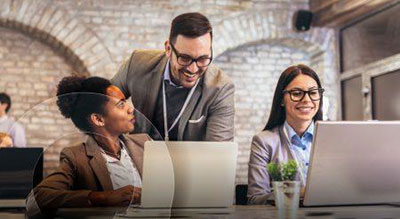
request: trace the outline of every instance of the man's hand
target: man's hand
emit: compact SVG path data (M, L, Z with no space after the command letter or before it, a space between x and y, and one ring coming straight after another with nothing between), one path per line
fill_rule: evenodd
M93 206L128 206L132 199L132 203L136 204L140 202L141 192L141 188L135 187L131 186L133 185L129 185L116 190L115 190L99 192L91 192L89 195L89 199Z

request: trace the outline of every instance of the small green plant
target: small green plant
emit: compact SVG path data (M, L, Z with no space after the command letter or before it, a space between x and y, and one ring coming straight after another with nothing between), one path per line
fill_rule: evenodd
M272 181L293 181L296 179L297 169L297 164L294 160L290 160L286 163L281 163L279 164L270 162L272 163L267 164L267 170L269 174L271 177Z

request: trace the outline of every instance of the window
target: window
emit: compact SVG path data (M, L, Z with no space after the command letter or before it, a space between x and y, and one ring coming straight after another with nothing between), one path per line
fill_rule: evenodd
M373 118L379 120L400 120L400 70L386 74L385 74L372 78L372 86L373 94L372 92L373 112Z
M346 80L343 80L341 85L342 87L342 95L343 93L342 100L342 105L343 119L346 120L363 120L363 99L361 91L362 87L362 82L361 77L357 77Z
M393 55L400 53L400 39L399 41L400 33L400 3L383 11L342 29L340 34L341 38L342 56L341 54L342 71L346 71L352 69L357 68Z
M342 103L342 119L347 120L368 120L372 119L383 120L400 120L400 31L400 1L386 6L344 27L339 31L340 63L341 73L340 75Z

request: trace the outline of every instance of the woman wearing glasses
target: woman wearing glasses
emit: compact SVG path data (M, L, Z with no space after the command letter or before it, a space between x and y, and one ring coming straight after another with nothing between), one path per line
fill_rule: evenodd
M281 74L275 91L270 115L267 123L263 131L253 137L248 172L248 200L249 204L266 204L271 195L271 188L270 179L266 167L268 163L272 162L281 163L292 159L298 162L299 170L298 175L303 186L305 185L311 148L311 145L314 133L314 121L322 119L322 95L324 91L317 75L312 69L305 65L296 65L288 68Z

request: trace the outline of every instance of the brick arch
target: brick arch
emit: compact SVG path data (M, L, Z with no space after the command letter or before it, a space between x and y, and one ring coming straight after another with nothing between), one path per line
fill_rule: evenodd
M334 51L335 42L334 39L334 30L320 29L313 32L299 34L306 36L296 38L292 36L279 38L277 37L265 39L258 39L241 44L216 54L216 58L223 55L244 47L263 44L275 45L279 45L290 48L295 48L307 52L310 56L310 66L319 76L326 89L324 96L328 97L330 101L329 119L336 119L337 113L339 109L337 101L338 95L340 91L337 81L338 80L337 69ZM326 37L317 36L317 34L321 34ZM323 33L319 33L319 31L324 31Z
M247 42L243 44L237 46L231 49L228 49L221 53L216 56L221 56L225 54L243 47L254 46L263 44L274 45L278 45L286 47L298 49L302 51L306 51L311 56L320 56L325 51L322 51L320 46L311 43L300 38L288 38L284 37L286 38L281 38L265 39L254 41Z
M325 96L330 97L332 110L329 118L335 118L338 111L336 100L339 87L336 82L337 80L337 65L336 57L334 53L335 49L335 33L333 29L325 28L312 28L308 31L304 32L297 32L292 28L293 14L296 9L289 10L267 10L260 13L245 13L226 18L218 23L214 24L214 53L216 57L226 52L234 50L243 46L260 43L276 43L293 48L298 48L308 52L312 56L311 67L319 74L322 81L328 88ZM246 30L244 31L236 31L238 30Z
M0 26L17 30L48 45L53 49L70 64L77 73L83 75L104 75L104 70L106 65L112 63L112 59L108 50L100 40L91 30L87 28L65 10L61 8L57 8L52 5L50 0L46 1L42 0L4 0L0 2Z
M214 39L215 49L215 53L217 56L225 51L234 49L242 45L248 44L250 42L260 42L268 40L280 40L283 36L288 39L295 39L299 40L313 49L321 51L329 51L329 47L334 37L334 31L326 28L312 28L306 32L296 32L292 27L292 17L293 13L290 11L269 11L264 13L246 13L230 18L225 19L214 26L214 31L216 35ZM236 31L238 30L246 30L244 31Z

